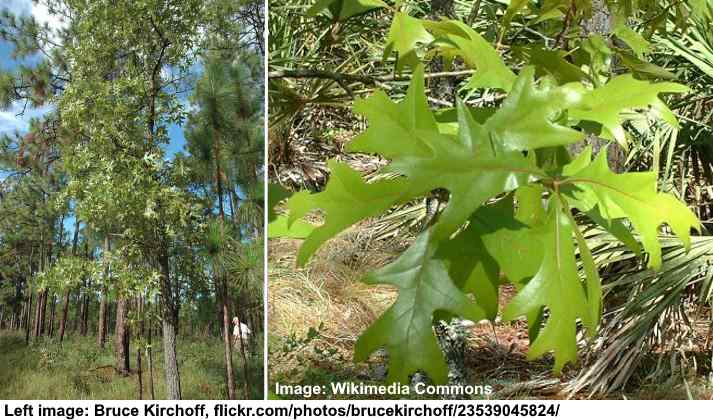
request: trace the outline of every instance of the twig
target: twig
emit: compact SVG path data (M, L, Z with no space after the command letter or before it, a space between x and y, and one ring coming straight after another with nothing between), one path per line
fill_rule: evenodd
M466 22L470 27L474 23L478 16L481 3L481 0L475 0L473 6L469 15Z
M294 69L290 70L284 70L272 71L268 73L268 79L291 78L309 78L328 79L336 81L337 83L354 82L370 85L377 85L381 83L403 81L409 81L411 77L390 75L378 76L370 76L354 74L341 73L323 70L307 69ZM427 79L435 78L467 76L474 73L474 70L462 70L460 71L440 72L428 73L423 76Z
M427 99L428 101L438 105L446 106L447 107L453 107L454 105L453 103L428 96Z
M573 17L576 12L576 6L574 1L572 1L566 15L563 23L563 27L556 37L554 47L557 48L562 43L567 41L563 38L564 34L569 30L571 23ZM561 46L564 48L564 45Z

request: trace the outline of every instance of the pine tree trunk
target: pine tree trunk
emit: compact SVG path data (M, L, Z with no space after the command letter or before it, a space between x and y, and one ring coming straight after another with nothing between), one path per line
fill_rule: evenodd
M39 334L39 316L41 304L42 297L42 293L40 290L37 294L37 296L34 308L32 309L33 313L32 332L32 337L37 338Z
M108 265L105 269L102 284L101 298L99 312L99 320L97 340L98 342L98 346L103 349L105 346L107 331L107 314L108 310L107 289L106 291L109 274ZM111 249L111 243L108 234L106 234L104 240L104 250L108 253Z
M250 380L248 362L246 355L245 347L244 342L242 336L242 329L240 321L237 325L238 327L238 338L240 346L241 356L242 354L244 372L245 378L245 399L250 399Z
M224 355L226 366L226 378L228 393L228 399L232 400L236 399L235 384L234 373L232 361L232 351L229 324L230 326L230 321L229 310L227 302L227 288L223 280L220 285L223 290L221 300L222 298L222 319L224 347ZM217 279L215 283L219 283Z
M41 313L40 314L39 335L42 336L46 335L47 329L46 315L47 309L47 303L49 295L48 290L44 290L42 298L42 304L40 309Z
M149 325L147 342L148 340L147 357L148 361L149 379L149 386L150 396L151 400L155 400L155 393L153 373L153 369L152 346L152 324L150 321Z
M42 327L43 319L42 321L43 308L43 304L45 297L45 292L43 291L38 292L36 305L35 310L35 320L33 324L33 337L36 338L40 337L42 331Z
M81 321L83 318L83 294L80 288L76 300L76 304L75 317L73 323L73 330L76 334L81 332Z
M228 399L232 400L236 399L234 372L232 360L232 350L230 332L230 313L228 305L228 290L226 278L221 279L217 273L214 280L217 287L221 289L222 324L224 347L224 357L226 368L226 380L228 392ZM219 210L220 222L225 223L224 201L221 166L220 140L219 125L216 119L213 123L215 137L213 142L214 148L215 179Z
M98 332L97 337L97 344L102 350L105 346L106 339L107 315L107 301L106 292L103 288L102 292L99 310Z
M137 380L138 396L138 400L143 400L143 376L141 358L141 351L140 348L137 352Z
M139 314L140 312L139 331L139 336L141 337L145 337L145 299L143 295L137 299L137 303Z
M168 255L164 249L159 258L159 262L161 267L161 296L162 300L164 362L164 367L166 380L167 398L174 400L181 400L181 394L180 377L177 362L176 341L178 326L178 312L170 281L170 271Z
M70 297L70 287L66 287L64 292L63 301L63 305L58 334L60 345L63 341L64 335L66 329L69 311ZM72 255L76 256L77 252L77 248L79 235L79 225L80 223L78 218L75 218L75 224L73 237L72 250ZM75 332L76 330L76 324L75 326Z
M120 374L126 376L130 374L130 353L129 349L130 339L130 334L127 320L128 316L128 304L127 299L122 297L117 302L115 329L114 337L115 341L116 367Z
M89 318L90 300L89 296L85 292L82 302L82 307L83 309L82 314L82 318L80 322L80 335L87 336L89 327Z
M30 320L31 310L33 298L33 294L34 293L30 292L25 312L26 312L25 319L25 342L27 346L29 344L30 336Z
M48 332L48 336L53 338L56 313L56 306L57 302L56 300L56 296L53 292L52 297L52 299L50 313L50 318Z
M60 345L63 342L69 310L70 296L70 289L66 287L63 299L63 305L58 334L59 336L59 341Z

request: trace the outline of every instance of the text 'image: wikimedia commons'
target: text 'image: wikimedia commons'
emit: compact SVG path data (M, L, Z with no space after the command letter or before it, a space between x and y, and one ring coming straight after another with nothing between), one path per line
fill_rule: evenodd
M258 0L128 0L56 1L1 0L0 21L0 399L192 399L263 399L264 277L264 3Z

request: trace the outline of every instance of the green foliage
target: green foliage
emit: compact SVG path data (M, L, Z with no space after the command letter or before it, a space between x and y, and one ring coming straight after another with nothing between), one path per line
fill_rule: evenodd
M570 116L574 118L596 122L602 125L601 137L616 141L626 148L628 145L622 125L622 111L629 109L646 109L649 105L657 112L662 119L673 126L677 125L676 118L668 108L659 100L658 95L663 92L683 93L688 91L687 87L674 83L653 83L636 80L630 73L613 78L600 88L584 93L575 106L570 111Z
M302 191L292 196L288 202L289 214L288 228L293 223L313 210L321 209L327 213L325 223L312 232L300 249L297 260L299 265L304 265L322 243L356 222L365 218L378 215L388 209L402 197L403 182L399 180L387 180L370 184L365 183L357 172L342 163L331 161L329 165L332 172L332 181L326 190L318 194L312 194Z
M600 153L592 163L590 149L586 149L574 162L564 168L563 174L568 176L572 187L566 186L563 191L574 199L573 206L587 212L597 207L603 218L610 221L627 218L639 233L644 250L649 253L649 267L658 268L661 264L661 253L658 241L658 227L666 222L687 247L690 247L690 232L692 228L699 229L700 224L694 214L682 203L670 194L656 192L656 174L651 172L616 174L609 169L605 153Z
M286 216L278 216L276 219L268 224L268 238L291 237L289 238L303 239L309 236L315 228L315 226L302 220L297 220L291 225L288 224L288 220Z
M601 279L583 232L584 224L599 224L637 253L640 247L631 232L638 234L650 268L661 266L661 250L657 235L664 224L688 247L691 231L702 228L696 216L672 194L660 191L656 171L615 173L608 166L608 148L602 148L593 160L591 149L573 153L571 147L595 136L630 147L629 123L647 117L673 128L679 127L674 113L664 103L662 95L689 91L681 84L640 79L642 72L613 75L610 67L619 57L641 70L650 47L648 35L616 25L613 32L633 53L612 45L601 35L578 37L572 50L553 43L510 50L520 61L504 54L501 41L511 28L525 21L569 46L568 36L575 31L564 18L579 22L593 14L589 1L572 10L567 2L550 2L539 8L527 2L511 2L499 23L497 41L459 20L430 21L409 15L405 6L394 13L385 46L385 56L398 52L397 73L411 68L411 81L402 101L393 101L383 90L355 102L353 110L367 118L368 128L348 144L348 151L380 155L390 162L379 170L377 180L368 183L346 165L330 162L331 177L322 193L298 192L287 201L290 226L315 209L326 211L325 223L308 235L299 252L298 264L305 264L321 244L355 223L388 211L393 206L442 190L448 191L448 202L425 232L394 262L365 277L365 282L392 284L400 290L398 299L358 340L355 355L361 361L379 347L386 347L390 356L389 380L407 382L409 374L421 369L438 382L446 381L447 370L431 328L435 320L457 316L472 319L493 318L497 312L498 288L503 282L512 282L519 292L504 310L506 320L525 316L529 322L532 358L554 351L556 372L576 359L578 322L590 337L596 334L603 309ZM471 95L492 89L505 92L502 101L472 101L456 96L455 106L434 112L429 107L422 63L438 56L447 66L458 65L474 73L459 91ZM605 2L619 23L642 13L669 13L660 2L644 2L640 13L619 2ZM650 67L648 78L666 73Z
M585 285L583 284L578 273L574 244L572 238L576 228L569 209L560 197L556 196L549 203L548 216L539 233L544 253L538 270L507 306L503 314L504 319L508 320L538 312L545 306L549 311L549 316L544 326L531 341L529 353L531 357L541 356L549 351L554 351L555 360L554 371L559 372L566 362L576 360L576 323L579 318L591 336L595 330L600 317L601 305L601 290L600 281L596 270L587 272ZM582 256L588 266L592 263L586 243L580 241Z
M130 324L161 318L165 320L191 319L186 325L208 325L215 317L216 290L207 278L212 263L220 259L220 269L229 272L234 300L260 312L261 260L263 207L261 183L263 138L262 47L263 4L257 1L195 0L39 0L51 17L62 23L56 27L38 23L32 15L2 9L0 13L0 38L20 62L10 70L0 69L0 106L39 114L22 133L2 133L0 143L0 305L18 315L26 309L33 292L42 291L51 303L59 296L70 296L64 303L95 306L98 300L127 299ZM230 208L224 236L216 238L211 216L218 202ZM187 153L168 154L172 128L186 127ZM223 200L215 200L213 179L224 180ZM167 356L167 368L177 378L176 357ZM185 391L195 379L185 372L182 376ZM68 235L65 228L73 218L75 230ZM54 352L47 352L46 361L56 360ZM212 152L216 145L221 151L215 160ZM71 394L83 399L89 393ZM261 371L250 363L253 374Z
M378 8L387 6L386 3L380 0L318 0L307 12L307 16L315 16L321 12L327 10L331 16L339 20L345 20L349 18L369 11Z
M484 311L455 286L449 277L447 267L444 262L434 258L435 246L431 239L432 233L427 230L396 261L368 275L364 280L367 284L387 284L397 287L399 291L398 299L377 321L364 332L357 342L355 349L355 357L358 361L366 359L372 352L383 346L389 351L390 360L389 381L407 383L409 374L421 368L434 380L440 383L447 381L448 369L437 341L431 330L433 312L441 310L468 319L482 319L485 315Z
M433 44L436 48L436 52L450 62L456 57L460 57L468 67L477 70L465 85L463 89L494 88L509 91L515 81L515 73L505 65L494 47L480 34L462 22L453 20L429 23L426 26L432 33L436 37Z
M66 256L60 258L47 270L37 274L37 289L41 290L49 288L55 290L62 290L66 287L73 287L78 285L86 278L97 274L96 264L82 257L70 256Z

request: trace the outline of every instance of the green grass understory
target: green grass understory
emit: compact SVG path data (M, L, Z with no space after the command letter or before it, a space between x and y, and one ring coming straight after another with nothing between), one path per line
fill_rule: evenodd
M95 336L82 337L76 336L66 337L61 347L56 338L52 339L45 338L30 343L29 347L25 345L23 334L4 331L0 333L0 399L138 399L138 386L136 368L136 345L131 345L131 375L123 377L114 370L115 361L112 337L108 338L105 349L98 348ZM179 337L178 346L179 366L183 399L227 399L222 342L217 338L201 338ZM262 398L263 393L262 354L254 354L249 360L249 368L251 379L250 398ZM163 366L163 354L160 341L154 343L153 353L155 394L157 399L166 398ZM234 351L233 358L239 398L244 398L244 379L242 359L238 352ZM144 399L150 399L148 365L144 352L142 356Z

